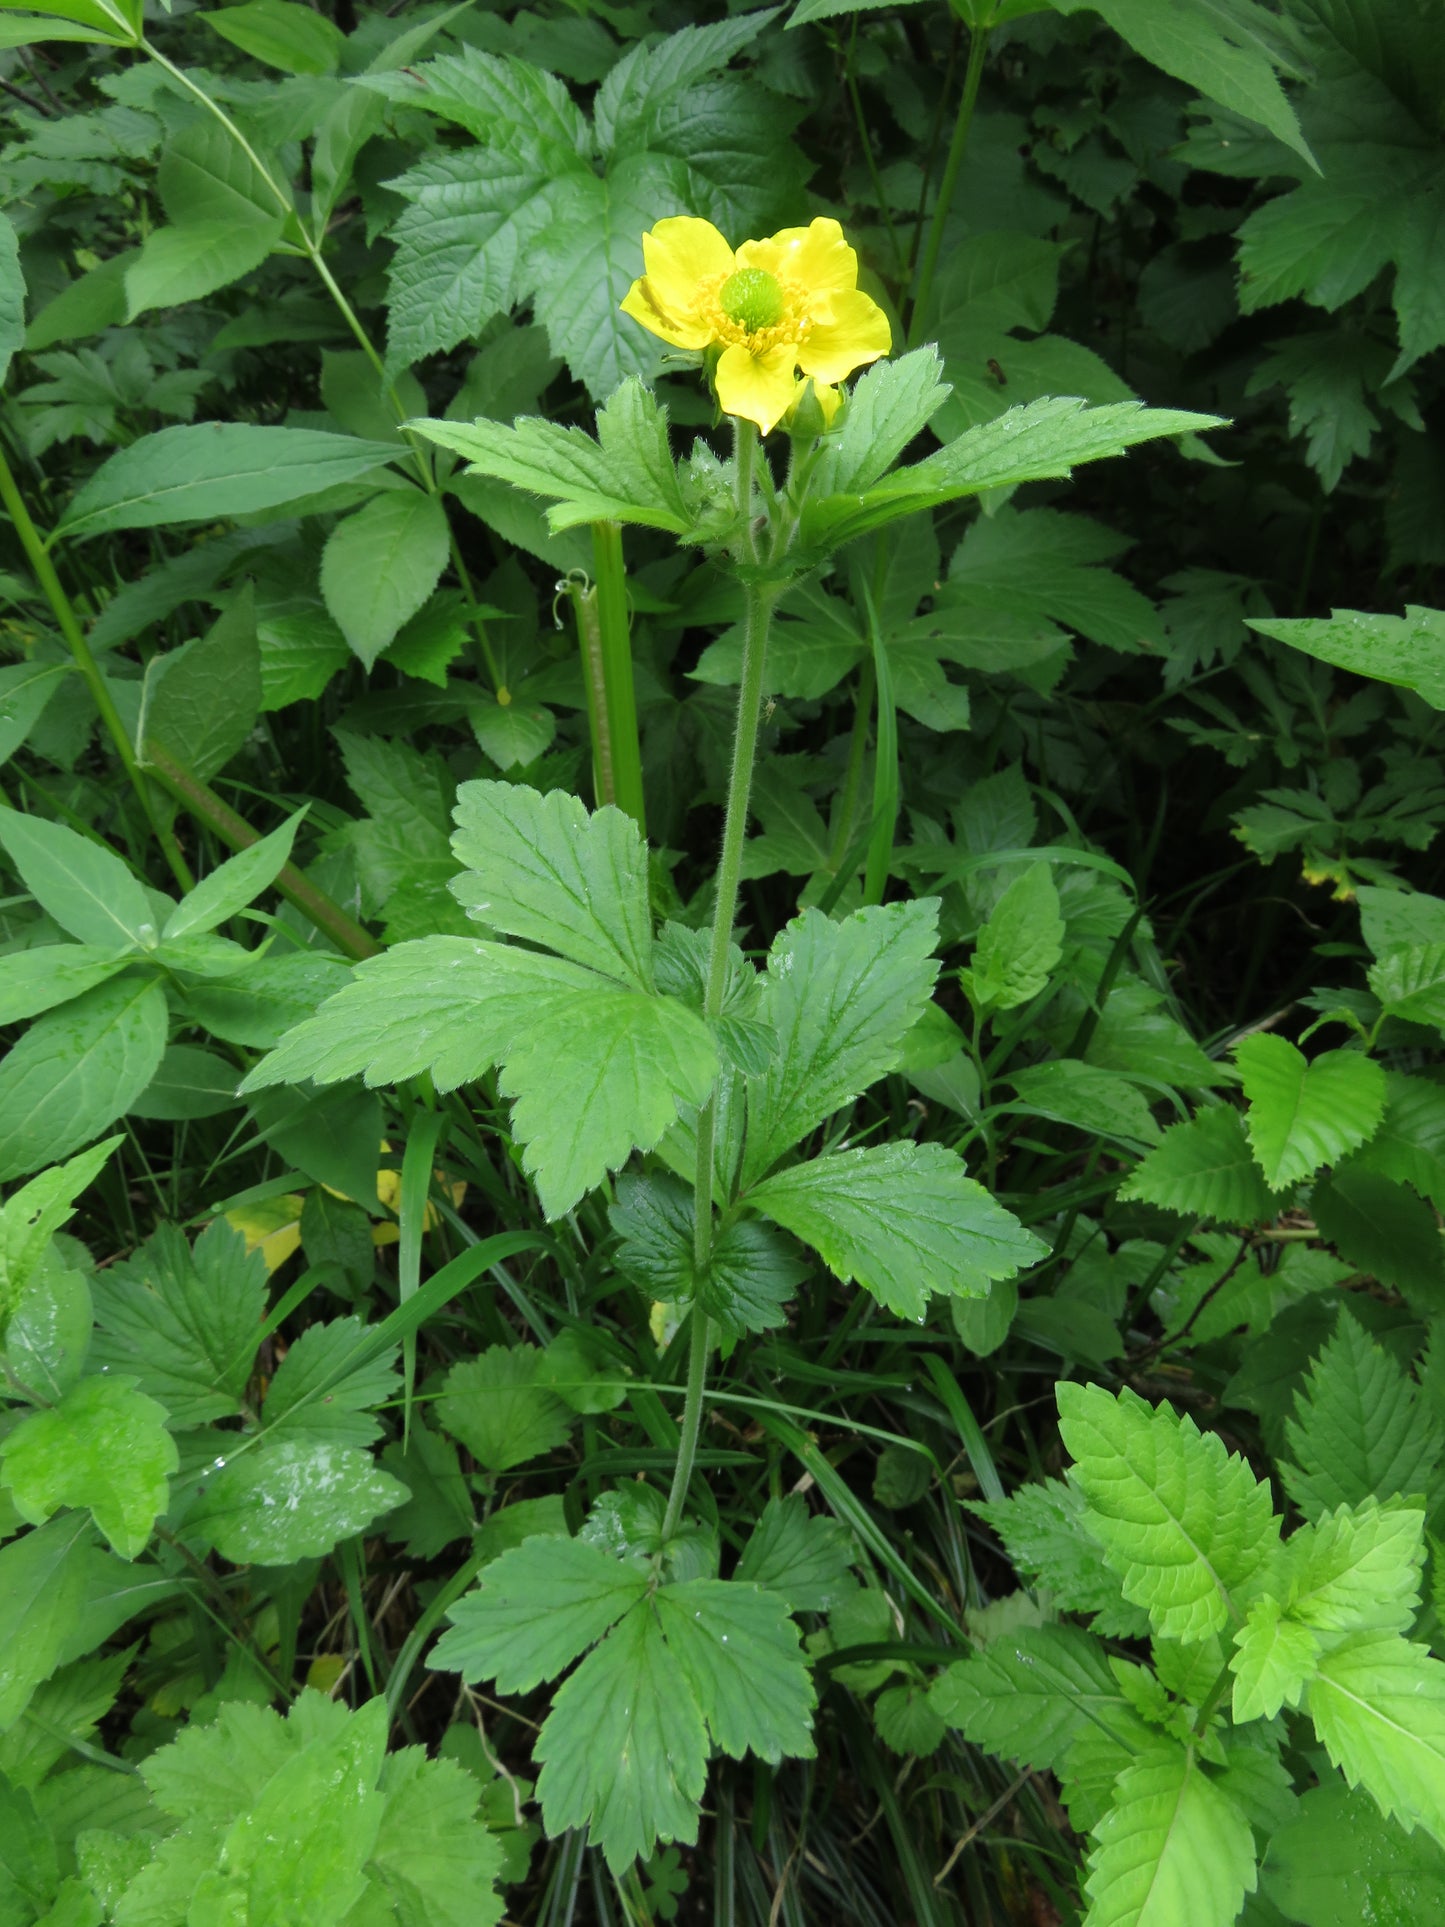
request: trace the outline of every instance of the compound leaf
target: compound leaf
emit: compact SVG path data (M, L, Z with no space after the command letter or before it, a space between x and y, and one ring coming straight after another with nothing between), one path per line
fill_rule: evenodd
M766 1761L812 1756L811 1714L816 1700L809 1669L800 1649L798 1631L782 1598L748 1583L699 1578L657 1591L655 1602L665 1640L681 1667L716 1746L736 1759L750 1751Z
M1255 1600L1242 1628L1236 1633L1230 1665L1234 1674L1233 1715L1236 1723L1275 1718L1284 1704L1297 1707L1304 1688L1313 1675L1322 1649L1320 1640L1310 1628L1286 1616L1279 1602L1267 1594Z
M1403 1632L1411 1625L1419 1602L1424 1546L1425 1513L1398 1501L1382 1504L1371 1495L1353 1510L1343 1506L1295 1532L1288 1544L1292 1576L1288 1608L1291 1618L1324 1632L1373 1630Z

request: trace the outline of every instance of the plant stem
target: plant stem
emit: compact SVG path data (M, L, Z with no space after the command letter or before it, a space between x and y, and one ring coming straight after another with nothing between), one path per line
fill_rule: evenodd
M646 833L644 789L635 697L625 565L620 524L608 520L592 524L595 588L604 697L612 759L615 804L633 817L644 837Z
M193 773L153 742L145 743L146 767L158 782L234 851L242 851L260 840L258 833ZM275 888L347 955L359 961L380 954L381 946L327 894L311 883L289 862L275 879Z
M861 789L875 689L875 670L871 654L859 667L854 697L854 716L846 769L829 856L829 869L835 877L850 847Z
M988 42L988 30L976 27L971 29L968 61L954 129L916 287L908 331L908 348L917 346L926 316L938 259L962 163L980 86Z
M704 999L704 1014L710 1021L720 1015L726 989L732 931L736 910L763 691L767 641L777 586L748 577L743 581L745 602L742 670L722 846L716 878L716 897ZM696 1452L711 1335L711 1320L695 1299L688 1378L677 1461L662 1532L664 1541L673 1535L681 1518ZM713 1173L717 1085L696 1118L694 1265L696 1282L704 1278L711 1253L713 1220ZM744 563L756 563L757 546L752 524L752 491L758 432L752 423L736 421L737 500L742 526L740 541Z
M60 581L44 543L31 518L4 454L0 451L0 494L26 555L119 756L169 866L183 894L195 888L195 880L168 826L159 818L153 798L107 684L90 649L73 606Z

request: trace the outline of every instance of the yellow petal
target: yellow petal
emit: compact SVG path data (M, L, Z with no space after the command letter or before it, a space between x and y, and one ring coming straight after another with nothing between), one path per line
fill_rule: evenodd
M675 316L659 306L652 283L645 277L634 282L620 306L621 310L657 336L675 346L688 349L702 349L712 340L711 326L688 316Z
M793 401L795 386L793 373L798 351L793 343L783 343L761 356L753 356L745 346L733 345L725 349L718 362L715 379L718 402L724 413L754 421L765 435L778 423Z
M887 354L891 346L891 329L884 311L864 293L855 291L834 298L832 320L815 326L797 356L801 369L820 383L835 384L855 370Z
M846 295L856 289L858 264L856 253L846 241L838 221L830 218L817 218L806 228L787 228L764 240L744 243L738 251L739 264L763 269L785 281L795 283L807 290L810 306L827 307L837 296Z
M675 318L688 314L702 284L731 275L735 266L735 257L725 238L710 222L693 216L663 218L642 239L645 275L659 309Z

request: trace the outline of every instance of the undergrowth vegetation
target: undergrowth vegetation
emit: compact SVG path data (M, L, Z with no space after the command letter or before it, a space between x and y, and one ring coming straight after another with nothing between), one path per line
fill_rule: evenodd
M602 0L536 5L0 0L0 598L0 1927L651 1927L1312 1927L1445 1917L1445 901L1434 843L1445 815L1445 14L1430 0L810 0L753 10Z

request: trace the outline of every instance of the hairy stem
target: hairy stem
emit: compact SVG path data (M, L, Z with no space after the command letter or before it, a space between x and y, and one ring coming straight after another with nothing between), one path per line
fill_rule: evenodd
M704 1015L713 1020L721 1013L726 989L732 928L735 918L762 699L767 642L776 586L749 578L744 581L743 663L704 999ZM677 1530L688 1490L697 1446L711 1334L709 1317L695 1300L688 1379L676 1467L663 1527L664 1540ZM694 1270L698 1280L704 1277L711 1253L713 1222L713 1174L717 1087L698 1113L694 1191ZM740 543L744 564L757 562L757 544L752 524L753 478L758 434L752 423L736 421L737 498L742 528Z
M31 518L7 461L0 451L0 498L9 514L26 555L80 673L83 678L177 884L184 893L195 887L195 880L171 832L155 808L155 802L107 684L95 660L73 606L60 581L44 543Z
M908 348L917 346L925 321L935 273L954 194L961 169L982 76L988 42L987 29L973 28L970 32L969 54L958 111L915 291L908 333Z

